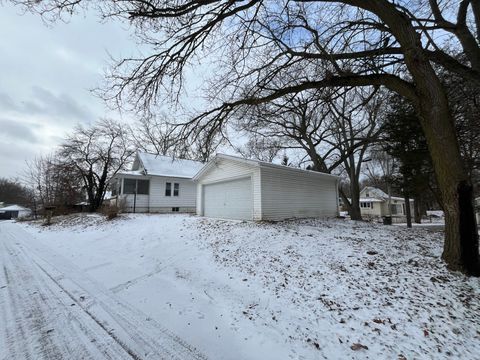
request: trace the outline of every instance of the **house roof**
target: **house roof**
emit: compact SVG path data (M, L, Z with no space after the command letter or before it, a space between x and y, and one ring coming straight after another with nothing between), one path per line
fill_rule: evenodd
M143 152L138 152L137 154L142 164L146 174L150 175L191 178L205 165L198 161L172 158L168 156L156 155Z
M340 177L335 175L314 171L301 169L283 165L275 164L259 160L247 159L240 157L229 155L219 153L211 160L194 176L194 180L198 179L216 163L216 161L221 159L244 163L248 165L256 167L269 168L279 169L293 172L304 173L308 173L317 176L326 178L337 179Z
M0 208L0 211L4 212L5 211L31 211L30 209L17 205L11 205L9 206Z
M389 196L389 195L380 189L373 187L368 186L363 189L362 189L361 193L367 192L368 190L369 196L367 197L362 197L361 196L360 201L364 202L367 201L372 201L373 197L375 199L381 199L379 200L384 201L388 200ZM398 200L403 201L404 199L405 198L394 196L389 197L393 200ZM413 199L409 200L413 202Z
M383 199L373 198L360 198L359 200L362 202L381 202L385 201Z
M184 178L191 178L205 165L198 161L175 158L168 156L159 155L138 151L134 163L132 170L118 172L117 175L148 176L158 176Z

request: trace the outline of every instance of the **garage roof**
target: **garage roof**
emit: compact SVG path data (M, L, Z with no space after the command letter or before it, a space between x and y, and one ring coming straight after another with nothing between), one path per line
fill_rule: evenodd
M216 156L211 160L194 176L194 180L198 179L215 164L217 160L223 159L232 161L241 162L252 166L266 168L272 168L276 169L302 173L308 173L312 175L326 178L339 179L339 176L334 175L315 171L301 169L283 165L275 164L263 161L243 158L235 156L223 154L216 154Z

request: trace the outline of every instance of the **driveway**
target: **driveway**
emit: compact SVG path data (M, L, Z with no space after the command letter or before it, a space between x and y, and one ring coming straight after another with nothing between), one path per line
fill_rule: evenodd
M49 248L32 240L30 235L16 224L8 221L0 224L0 359L60 359L64 358L93 359L205 359L195 349L151 319L122 301L113 294L91 279L84 272Z

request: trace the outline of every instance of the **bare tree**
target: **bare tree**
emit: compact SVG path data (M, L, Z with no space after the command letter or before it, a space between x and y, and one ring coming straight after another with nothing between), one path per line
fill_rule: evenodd
M345 173L349 178L349 193L351 198L340 188L340 193L352 219L361 221L361 216L359 200L360 194L359 181L363 160L368 148L372 142L376 141L381 128L377 119L381 102L376 90L363 93L353 89L349 91L308 91L301 94L277 99L267 104L256 106L253 111L239 117L238 122L241 130L263 139L265 143L256 144L269 146L272 142L278 144L278 152L280 148L301 150L312 163L311 170L329 173Z
M360 178L362 171L362 166L370 146L376 142L380 133L382 128L379 114L383 99L383 94L376 91L365 93L360 92L356 89L348 91L344 91L328 100L326 104L330 109L329 116L332 120L333 134L333 140L332 145L337 147L338 159L342 160L341 166L349 179L349 191L351 198L349 199L345 196L344 192L340 191L344 203L347 207L352 219L361 220L360 199Z
M0 178L0 202L8 204L17 204L25 206L30 206L32 202L33 195L30 190L26 186L16 179Z
M450 268L480 276L480 260L478 246L478 233L473 210L472 186L461 157L452 114L444 86L439 79L436 67L444 68L480 86L480 5L477 0L444 1L342 0L293 0L197 1L193 0L175 1L157 0L125 1L11 0L25 5L47 16L60 16L74 12L81 5L95 4L104 17L113 17L128 21L137 27L139 39L153 49L148 56L121 61L112 73L112 96L119 101L127 100L148 108L156 102L163 86L182 84L184 71L194 58L201 59L204 55L226 46L223 70L218 76L213 94L218 105L191 120L185 130L187 134L199 127L217 134L228 120L239 108L268 102L286 95L327 87L344 87L384 86L410 100L414 105L427 140L445 210L446 232L443 258ZM294 68L303 70L303 76L294 78L288 77ZM275 79L286 79L279 88Z
M23 177L25 182L31 190L33 198L31 203L34 208L40 207L42 209L50 207L55 208L58 213L68 211L77 203L83 200L83 185L73 167L61 162L56 154L51 154L38 157L27 163L27 169Z
M79 125L67 138L60 148L58 153L62 163L66 166L71 167L82 181L86 192L89 204L89 211L96 211L101 205L105 195L109 179L123 168L135 151L131 141L129 130L121 124L110 120L102 120L91 126L85 127Z
M188 158L189 147L185 140L179 137L177 127L169 121L164 114L158 116L152 115L142 117L139 121L133 132L136 147L141 150L159 155L166 155L181 158Z
M254 133L249 136L247 143L241 146L234 146L234 149L244 157L256 159L261 161L272 162L278 155L282 148L286 148L276 139L267 138L258 134Z

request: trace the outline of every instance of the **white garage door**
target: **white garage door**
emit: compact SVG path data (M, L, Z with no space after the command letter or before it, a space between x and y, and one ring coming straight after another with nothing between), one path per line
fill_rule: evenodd
M206 185L204 187L203 199L204 203L204 215L208 217L225 218L247 220L251 220L253 217L253 205L251 179L248 178L241 179Z

